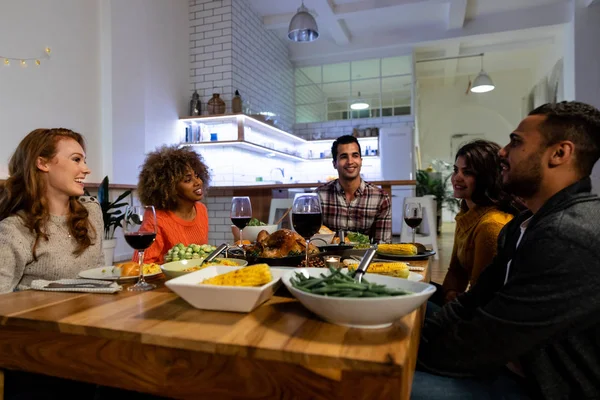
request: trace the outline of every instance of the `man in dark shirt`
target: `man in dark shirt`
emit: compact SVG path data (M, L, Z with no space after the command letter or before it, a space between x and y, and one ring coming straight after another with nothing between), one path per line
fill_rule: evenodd
M529 210L506 225L498 238L498 254L471 289L426 320L422 335L412 398L517 398L582 399L600 398L600 199L591 193L591 171L600 154L600 110L580 102L563 102L556 104L547 104L532 111L510 136L510 143L500 151L503 184L507 190L523 199Z
M332 145L333 166L338 172L339 178L316 189L322 203L323 224L333 231L343 230L357 232L367 235L376 243L391 243L391 206L388 194L380 188L364 181L360 175L362 160L360 145L355 137L349 135L345 135L338 138Z

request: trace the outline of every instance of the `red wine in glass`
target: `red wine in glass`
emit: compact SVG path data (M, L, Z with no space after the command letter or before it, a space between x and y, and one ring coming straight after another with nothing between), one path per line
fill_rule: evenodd
M416 218L413 217L409 218L404 218L405 223L411 228L415 228L419 226L421 224L422 220L422 218Z
M126 206L123 220L123 230L125 239L129 246L138 251L139 275L138 283L128 288L129 291L145 291L154 289L156 286L145 281L144 276L144 251L152 245L156 237L157 231L157 222L155 210L153 206Z
M243 196L239 197L233 197L232 201L230 217L232 222L239 230L239 240L240 246L243 250L244 258L246 257L246 252L242 245L243 241L243 228L248 224L252 217L252 209L250 200L248 196Z
M414 202L407 202L404 207L404 220L407 225L412 228L412 243L415 244L415 238L416 228L421 224L423 216L422 211L421 204Z
M251 219L251 217L231 217L231 220L234 225L241 231L243 228L247 226Z
M300 193L295 196L292 208L292 221L295 231L306 240L305 255L305 265L308 266L308 259L310 237L318 232L322 224L322 211L319 196L315 193Z
M150 232L131 232L124 235L125 239L129 246L136 250L141 251L146 250L154 241L156 237L156 233Z
M292 213L292 222L295 230L299 234L306 239L308 239L318 232L322 224L322 215L319 211L319 213Z

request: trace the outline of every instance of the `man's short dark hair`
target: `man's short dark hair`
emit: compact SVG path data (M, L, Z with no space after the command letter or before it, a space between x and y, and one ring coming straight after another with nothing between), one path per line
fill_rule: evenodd
M338 145L342 145L346 144L355 143L358 145L359 151L359 153L362 157L362 153L360 144L357 139L357 138L351 135L344 135L339 137L333 142L331 150L334 163L336 160L337 162L338 149Z
M528 115L542 115L547 117L540 126L540 130L546 141L546 146L551 146L561 141L566 140L573 142L575 146L575 157L578 170L584 176L589 176L596 162L600 157L600 111L591 105L574 101L569 102L565 101L558 103L551 103L545 104L531 111Z

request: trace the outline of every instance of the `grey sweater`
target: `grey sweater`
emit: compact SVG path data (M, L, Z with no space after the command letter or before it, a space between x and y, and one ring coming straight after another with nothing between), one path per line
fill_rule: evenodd
M590 179L586 178L556 194L533 216L518 247L516 246L520 233L520 224L532 214L525 213L507 224L499 236L497 257L484 271L472 289L444 307L434 318L427 319L424 326L418 361L421 368L443 375L462 377L494 374L510 362L520 366L532 396L550 399L600 399L600 199L590 193L591 187ZM512 259L506 284L507 262Z
M54 280L66 278L76 278L80 271L103 265L102 239L103 231L103 221L100 206L96 199L89 197L82 197L78 200L86 207L89 213L89 219L96 232L95 236L90 232L93 244L77 257L73 253L77 246L77 242L69 235L66 216L51 216L47 227L48 241L40 239L36 251L38 261L34 261L32 250L35 239L34 234L25 227L19 217L14 215L0 221L0 293L7 293L16 289L21 290L30 288L31 282L36 279Z

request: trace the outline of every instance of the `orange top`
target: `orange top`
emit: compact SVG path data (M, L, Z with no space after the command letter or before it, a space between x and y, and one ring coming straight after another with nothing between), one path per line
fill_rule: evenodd
M172 211L162 210L156 210L157 224L158 224L156 240L144 253L144 264L157 263L162 264L164 255L174 246L179 243L183 243L186 247L190 244L208 244L208 231L209 229L207 207L198 201L195 206L196 208L196 215L194 219L190 221L186 221L175 215ZM137 251L134 255L134 261L137 260Z

